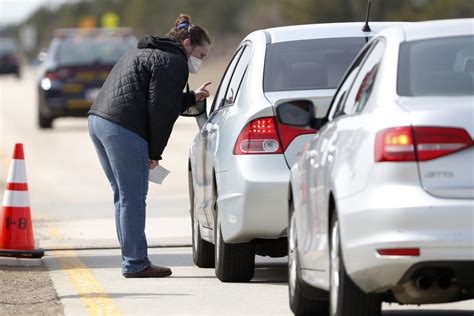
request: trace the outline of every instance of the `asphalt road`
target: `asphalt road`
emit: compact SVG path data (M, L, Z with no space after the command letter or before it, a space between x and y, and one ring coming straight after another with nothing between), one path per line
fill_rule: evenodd
M21 81L12 76L0 76L0 199L2 194L14 143L19 142L24 144L35 238L37 246L47 249L45 261L66 315L109 314L138 315L173 314L200 314L204 315L247 314L290 315L287 293L286 258L277 259L258 258L256 276L250 283L224 284L216 280L213 269L199 269L193 265L190 248L191 234L188 211L189 207L187 192L187 150L197 130L196 124L192 118L179 118L161 163L172 172L162 186L151 185L148 200L147 235L151 246L150 257L155 263L170 266L173 270L173 276L165 279L145 279L125 280L120 273L120 253L118 249L103 249L117 246L114 221L111 189L101 169L89 138L85 119L59 119L52 130L39 130L36 126L36 94L34 69L27 69ZM442 316L473 315L474 301L460 303L418 307L384 306L384 315L438 315Z

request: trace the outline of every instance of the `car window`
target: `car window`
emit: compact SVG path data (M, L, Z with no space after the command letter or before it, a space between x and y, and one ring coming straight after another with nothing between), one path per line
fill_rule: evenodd
M222 106L233 104L236 100L239 92L240 86L250 60L251 56L251 47L248 45L246 45L242 54L232 77L223 102Z
M474 94L474 36L458 36L423 40L403 43L400 46L400 50L398 66L397 93L402 96L437 96L460 95L470 96Z
M221 81L212 106L211 109L210 113L211 113L216 109L223 103L223 99L227 91L228 85L229 87L229 82L235 70L236 65L238 61L239 60L245 46L240 46L234 55L227 68Z
M0 38L0 53L1 55L5 54L9 54L17 51L17 48L15 43L13 40L6 38Z
M359 71L349 92L344 106L344 112L347 114L354 112L360 112L365 106L372 91L379 64L382 59L385 49L385 44L383 40L378 40L361 66Z
M348 91L352 85L353 81L359 70L362 62L372 48L374 44L372 43L365 47L364 47L357 57L355 59L352 64L347 71L344 77L339 85L339 87L335 94L331 103L331 107L329 117L330 121L336 116L344 114L344 102L346 98Z
M54 57L57 63L70 65L98 63L101 64L113 64L129 49L133 47L133 41L129 38L125 37L105 38L100 37L96 38L89 38L68 38L61 40L56 49L56 52Z
M323 89L332 89L336 88L346 70L365 43L365 37L351 37L349 38L331 38L304 40L281 42L268 45L266 50L264 76L264 92L304 90Z

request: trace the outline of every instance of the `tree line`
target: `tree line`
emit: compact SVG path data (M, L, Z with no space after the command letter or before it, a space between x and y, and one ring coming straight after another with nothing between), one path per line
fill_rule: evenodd
M107 12L114 12L119 18L121 26L132 27L137 38L145 34L163 35L167 33L180 13L190 14L193 22L207 28L214 40L216 52L225 52L229 49L233 49L243 36L254 30L271 27L296 24L337 22L348 21L364 21L368 0L132 0L97 0L93 1L65 2L58 6L39 8L24 21L15 25L10 25L1 30L1 34L18 38L22 27L26 25L33 26L37 31L37 46L32 54L47 46L55 28L77 27L82 17L87 16L92 17L100 26L100 18ZM474 17L474 1L470 0L372 0L371 21L415 21L435 19Z

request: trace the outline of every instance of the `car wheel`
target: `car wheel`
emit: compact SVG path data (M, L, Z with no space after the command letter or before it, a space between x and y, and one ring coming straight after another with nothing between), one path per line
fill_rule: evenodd
M191 204L192 228L192 240L193 260L196 265L201 268L214 268L214 245L202 239L200 233L200 226L198 218L196 213L195 206L195 197L193 187L192 176L190 171L189 182L189 191Z
M38 116L38 125L40 129L43 129L52 128L53 120L52 118L47 117L43 116L39 111Z
M289 294L289 301L292 312L296 315L327 315L329 310L327 301L321 301L313 300L303 296L301 289L301 282L302 282L298 276L298 271L300 271L300 267L298 259L297 245L298 247L296 228L296 222L293 210L292 208L290 211L290 221L288 229L288 272ZM292 202L289 207L293 208Z
M364 293L350 278L346 272L341 252L339 227L339 223L335 214L332 223L331 235L330 284L330 315L335 316L377 316L381 315L381 300L377 295Z
M255 246L251 243L228 244L223 241L220 220L219 212L217 212L214 229L215 245L215 272L218 279L223 282L247 282L253 279L255 267Z

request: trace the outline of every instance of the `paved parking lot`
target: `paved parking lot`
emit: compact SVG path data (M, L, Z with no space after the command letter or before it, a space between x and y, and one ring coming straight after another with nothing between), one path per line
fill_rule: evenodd
M229 314L247 314L290 315L287 292L286 258L275 260L259 259L255 278L250 283L224 284L216 280L213 269L198 269L192 262L190 245L191 233L188 211L187 182L187 150L197 130L195 122L189 118L179 118L163 160L163 165L172 171L162 187L153 184L149 193L147 227L148 242L153 246L172 246L165 248L154 248L149 251L154 263L171 266L174 276L164 279L124 279L120 273L120 254L118 249L101 249L117 246L113 214L112 195L106 179L101 170L88 136L86 120L82 119L60 119L52 131L39 131L36 127L35 71L29 68L21 80L9 75L0 78L0 196L2 196L11 153L15 142L24 142L35 237L39 247L58 250L46 252L45 262L66 315L94 314L99 311L127 315L186 314L218 315ZM385 315L473 315L474 301L461 303L419 307L385 306ZM88 248L88 250L69 250L73 248Z

